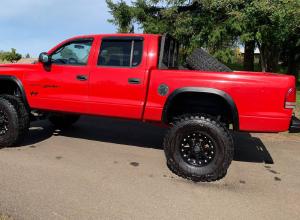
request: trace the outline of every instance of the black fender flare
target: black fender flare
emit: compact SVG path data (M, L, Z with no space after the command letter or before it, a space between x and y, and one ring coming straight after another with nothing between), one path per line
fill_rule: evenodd
M25 106L29 111L30 109L30 107L28 103L24 87L22 82L21 81L21 80L14 76L4 75L0 75L0 82L3 81L10 81L15 83L19 89L20 92L22 97L22 100Z
M230 95L229 95L225 92L221 90L211 88L195 87L183 87L185 88L181 88L177 89L170 94L167 99L164 106L162 116L162 121L167 124L168 124L168 111L172 103L172 102L177 95L184 93L200 93L213 94L219 96L224 99L229 106L230 106L231 112L233 119L233 126L234 130L238 131L239 129L239 117L238 110L235 103Z

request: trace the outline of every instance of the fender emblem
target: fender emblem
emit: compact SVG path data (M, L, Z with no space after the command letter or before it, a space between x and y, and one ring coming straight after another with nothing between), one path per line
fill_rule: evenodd
M158 88L158 94L162 96L166 96L167 95L169 91L169 87L165 84L161 84Z

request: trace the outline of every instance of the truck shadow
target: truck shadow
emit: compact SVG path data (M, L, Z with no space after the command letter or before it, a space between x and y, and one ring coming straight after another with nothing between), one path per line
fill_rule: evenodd
M263 163L270 164L274 164L274 162L269 152L263 142L259 138L251 136L251 134L249 133L235 133L234 135L235 149L234 156L234 160L238 161L249 162Z
M146 148L150 148L162 150L163 140L168 129L159 127L149 124L136 121L131 121L120 119L100 118L83 116L73 127L62 130L57 130L46 121L40 121L32 123L32 126L29 133L29 137L25 140L24 145L33 145L54 136L62 136L111 143L125 145L129 145ZM234 160L239 161L258 163L273 163L273 160L271 156L263 143L259 138L253 137L248 133L234 133L235 153Z

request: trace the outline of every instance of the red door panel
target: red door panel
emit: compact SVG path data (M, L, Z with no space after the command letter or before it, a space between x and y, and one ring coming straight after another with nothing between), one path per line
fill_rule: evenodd
M145 87L146 89L145 80L145 70L137 69L121 69L117 68L113 69L109 68L103 68L99 67L94 70L91 74L90 79L90 94L89 98L90 106L90 114L98 114L106 116L110 116L131 118L135 118L137 119L141 118L144 104L145 94L146 94ZM140 84L132 84L128 81L131 79L140 81Z
M52 65L51 70L49 71L44 71L41 73L34 75L28 75L26 80L31 92L32 104L34 108L59 111L83 113L87 112L87 104L86 104L88 97L88 85L89 69L86 67L78 67L66 66ZM77 75L83 75L87 76L87 81L81 81L77 79Z
M90 65L94 52L92 49L93 39L74 39L67 41L60 45L51 52L50 51L52 63L49 65L37 64L41 66L37 71L24 75L30 95L30 100L32 104L32 108L57 111L79 113L88 113L88 101L89 77L91 69L91 65Z
M146 48L147 48L142 39L130 39L121 37L120 39L102 39L101 45L101 49L98 53L99 55L96 59L96 63L90 75L89 101L90 105L89 110L90 114L137 119L141 119L146 95L146 86L147 88L145 62L147 54L146 53Z

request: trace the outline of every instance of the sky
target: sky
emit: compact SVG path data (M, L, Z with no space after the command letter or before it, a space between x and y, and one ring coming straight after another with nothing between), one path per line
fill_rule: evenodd
M0 50L8 51L12 48L17 49L17 52L23 55L28 53L33 57L37 57L40 52L47 51L62 41L71 37L84 34L105 33L116 33L116 27L107 21L111 16L104 0L18 0L1 0L0 15ZM125 1L130 3L130 0Z

